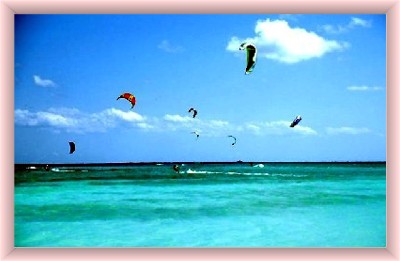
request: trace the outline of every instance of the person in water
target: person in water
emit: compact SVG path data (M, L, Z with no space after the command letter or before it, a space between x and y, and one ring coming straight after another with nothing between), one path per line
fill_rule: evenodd
M179 167L176 163L173 167L173 169L175 172L179 173Z

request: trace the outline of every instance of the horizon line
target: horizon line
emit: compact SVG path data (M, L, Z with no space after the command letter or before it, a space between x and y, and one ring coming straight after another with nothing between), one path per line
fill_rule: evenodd
M335 163L357 163L361 164L374 163L386 163L386 160L362 161L243 161L240 160L236 161L155 161L133 162L91 162L85 163L87 162L75 163L14 163L14 166L21 165L37 165L41 166L50 165L140 165L163 164L235 164L239 163L258 164L262 163L273 164L292 164L294 163L299 164L303 163L307 164L319 164L326 163L324 164Z

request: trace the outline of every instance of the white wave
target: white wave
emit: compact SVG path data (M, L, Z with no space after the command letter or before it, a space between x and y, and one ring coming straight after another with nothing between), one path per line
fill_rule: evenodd
M51 171L56 172L75 172L75 170L60 169L58 168L52 168Z
M268 176L271 174L267 173L261 173L245 172L227 172L228 175L238 175L253 176Z
M236 175L255 176L268 176L271 174L267 173L263 173L259 172L255 173L251 172L240 172L230 171L226 172L210 171L205 171L188 169L186 172L188 174L217 174L232 175Z
M267 173L248 173L249 175L260 176L268 176L271 174Z
M220 174L224 172L220 172L206 171L199 171L193 170L189 168L186 172L188 174Z
M286 173L287 174L281 173L275 173L271 175L275 176L290 177L308 177L308 175L302 174Z
M235 172L227 172L227 174L232 175L239 175L243 173Z

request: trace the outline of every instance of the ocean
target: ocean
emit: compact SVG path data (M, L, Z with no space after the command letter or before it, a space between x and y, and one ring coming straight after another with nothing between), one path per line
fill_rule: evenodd
M15 164L15 247L253 247L265 248L320 247L386 247L386 163L266 163L179 163L179 173L173 170L173 163L52 165L47 172L42 165L31 166Z

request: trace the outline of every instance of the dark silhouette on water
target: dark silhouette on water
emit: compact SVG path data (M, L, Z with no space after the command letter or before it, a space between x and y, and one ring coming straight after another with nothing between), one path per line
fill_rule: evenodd
M178 173L179 173L179 165L175 164L174 166L173 164L173 170Z

